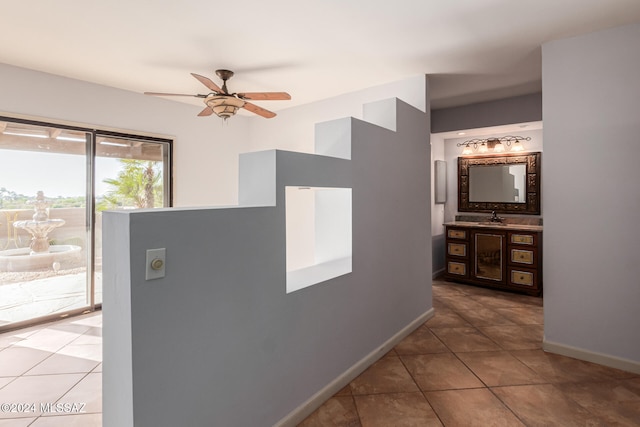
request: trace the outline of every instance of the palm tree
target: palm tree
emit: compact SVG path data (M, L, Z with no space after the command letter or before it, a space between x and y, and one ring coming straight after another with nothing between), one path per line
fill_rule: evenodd
M102 181L112 187L107 193L99 204L98 209L102 210L120 207L150 208L162 206L162 181L161 162L135 160L131 159L118 159L122 165L122 169L118 174L117 178L109 178Z

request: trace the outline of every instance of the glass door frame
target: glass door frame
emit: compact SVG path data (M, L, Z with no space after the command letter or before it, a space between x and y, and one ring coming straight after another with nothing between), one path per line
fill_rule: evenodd
M87 242L87 280L88 304L83 307L12 323L0 327L0 333L60 319L101 309L102 303L96 303L95 259L96 247L95 239L96 235L96 194L96 144L99 137L111 137L143 142L163 144L165 148L162 152L163 160L163 192L164 196L163 207L173 207L173 166L172 162L173 156L173 139L149 136L125 132L120 132L93 127L72 125L0 115L0 121L20 124L54 128L85 133L87 139L85 152L86 162L86 193L85 222Z

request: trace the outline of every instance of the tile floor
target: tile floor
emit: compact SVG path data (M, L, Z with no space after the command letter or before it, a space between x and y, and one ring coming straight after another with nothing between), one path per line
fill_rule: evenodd
M640 426L640 376L565 357L545 353L541 350L542 330L542 299L445 282L435 281L433 289L436 315L413 333L305 420L300 426L454 426ZM19 413L0 411L0 427L88 427L101 426L101 345L102 317L100 312L0 335L0 403L32 404ZM52 411L57 403L67 403L58 414ZM82 414L67 413L81 408Z
M543 324L542 299L435 280L433 288L435 316L402 341L392 350L329 400L302 423L300 427L357 426L368 427L435 426L640 426L640 375L634 374L548 353L542 352Z
M102 336L102 314L97 312L26 329L0 334L0 427L98 427L102 425ZM4 404L15 404L8 408Z

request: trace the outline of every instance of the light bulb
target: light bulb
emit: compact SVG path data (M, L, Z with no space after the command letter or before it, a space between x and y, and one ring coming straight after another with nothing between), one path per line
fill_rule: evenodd
M488 152L488 148L486 144L487 143L482 143L479 149L478 148L479 153L483 153L483 154Z
M462 155L469 155L473 153L473 151L470 145L466 145L462 152Z
M499 141L497 141L494 147L494 152L504 152L505 150L504 145Z
M517 140L516 141L511 151L516 152L520 152L524 150L524 145Z

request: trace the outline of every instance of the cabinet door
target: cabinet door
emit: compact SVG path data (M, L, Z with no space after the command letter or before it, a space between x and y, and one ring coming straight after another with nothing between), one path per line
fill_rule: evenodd
M491 232L474 232L474 271L473 273L476 278L500 282L504 282L505 258L505 235Z

